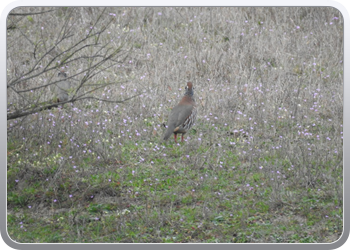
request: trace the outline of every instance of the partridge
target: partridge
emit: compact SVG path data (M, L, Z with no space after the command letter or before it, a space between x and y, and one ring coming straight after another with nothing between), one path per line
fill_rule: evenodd
M164 135L164 140L167 140L173 133L174 135L175 142L177 142L177 134L182 134L182 143L183 141L183 137L186 132L193 126L196 119L197 111L194 97L193 96L193 86L191 82L187 82L186 91L183 97L177 106L173 108L168 118L167 129Z
M67 75L64 71L60 71L58 74L58 80L62 80L55 84L55 94L57 97L57 102L64 102L68 100L68 91L71 86L70 82L66 80L67 76Z

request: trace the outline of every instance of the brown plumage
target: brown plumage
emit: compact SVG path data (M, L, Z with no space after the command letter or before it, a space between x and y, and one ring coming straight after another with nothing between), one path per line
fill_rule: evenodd
M192 127L196 119L197 111L195 101L193 95L193 91L192 82L187 83L186 91L183 97L177 106L173 108L168 118L167 129L164 135L164 140L167 140L173 133L174 135L175 142L177 142L177 135L178 133L182 134L182 140L183 142L183 137L186 132Z

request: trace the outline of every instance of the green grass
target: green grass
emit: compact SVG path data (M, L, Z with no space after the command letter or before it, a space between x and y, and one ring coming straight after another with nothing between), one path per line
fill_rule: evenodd
M12 183L8 187L8 205L11 211L22 211L8 215L8 228L10 236L17 241L24 242L203 242L251 242L253 235L256 242L316 242L322 240L316 235L307 235L311 228L322 231L325 236L340 230L341 224L337 217L342 215L342 210L335 208L337 201L326 194L327 184L315 182L317 186L323 185L323 191L317 191L317 187L311 187L305 190L303 186L290 185L283 187L280 182L273 183L268 180L278 175L265 170L270 165L284 165L283 171L287 171L291 163L287 160L283 161L272 151L260 158L257 162L264 162L264 168L258 169L256 162L250 166L242 162L234 150L222 151L230 146L212 149L210 145L194 147L184 144L167 143L162 151L167 157L155 159L151 154L142 156L145 162L137 164L140 154L144 147L152 148L155 144L162 145L161 141L150 143L138 141L138 146L133 142L123 147L127 149L121 160L102 165L95 156L86 157L75 163L79 172L70 166L64 166L59 178L55 179L55 188L44 179L52 179L57 173L57 166L46 167L41 169L39 163L36 168L38 172L42 171L42 176L25 180L24 188L19 189ZM40 204L46 204L45 219L32 208L27 208L30 204L36 207ZM8 172L8 180L12 180L22 172L19 166L11 166L12 171ZM209 151L212 156L204 161L201 156ZM276 185L279 193L274 197ZM67 194L74 194L70 199ZM79 231L84 230L83 236ZM327 171L327 164L323 170ZM184 156L185 152L189 157Z
M7 224L9 235L13 240L24 243L45 242L80 243L97 242L178 243L182 242L221 243L329 243L339 239L343 229L343 158L342 125L343 121L342 86L343 22L339 12L332 8L153 8L111 8L98 19L103 9L95 8L77 8L68 16L69 9L57 8L55 12L33 16L33 22L19 20L14 30L8 30L8 62L27 62L25 67L8 64L8 79L13 79L13 72L35 73L38 66L46 67L45 61L34 61L33 50L45 54L46 46L33 47L28 41L41 41L43 35L49 39L46 44L55 44L60 39L57 21L63 18L74 35L59 45L57 49L80 42L81 26L72 24L99 20L93 30L113 21L106 31L99 36L98 46L81 50L68 67L78 82L89 70L85 60L105 46L106 50L121 41L131 46L128 57L112 67L99 65L87 85L117 82L90 93L95 97L118 101L145 90L143 95L123 103L110 103L87 99L26 117L8 121L7 154ZM185 135L185 142L175 143L172 136L168 141L163 141L164 124L171 109L180 100L186 80L194 82L198 115L195 126ZM37 92L24 93L23 100L10 87L8 91L9 110L24 108ZM23 84L36 87L49 77L44 74ZM45 89L39 99L51 100ZM281 22L285 20L300 20L298 24ZM43 30L36 26L40 23L46 24ZM22 91L19 81L15 87ZM111 18L109 11L117 14ZM90 91L89 87L80 91ZM332 25L323 25L332 21Z

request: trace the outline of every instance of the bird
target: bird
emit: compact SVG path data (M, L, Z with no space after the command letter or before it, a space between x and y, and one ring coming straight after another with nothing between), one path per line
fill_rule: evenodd
M178 105L173 108L168 118L167 126L167 130L165 131L163 139L166 140L173 134L174 134L175 143L177 143L177 134L182 134L182 143L183 141L183 137L186 132L194 125L196 119L197 113L196 105L195 100L193 96L194 94L193 89L193 85L191 82L187 82L186 91L184 95Z
M66 80L67 76L66 72L62 71L61 70L58 74L58 78L60 81L55 84L55 94L57 97L57 102L64 102L68 100L68 91L71 86L70 82Z

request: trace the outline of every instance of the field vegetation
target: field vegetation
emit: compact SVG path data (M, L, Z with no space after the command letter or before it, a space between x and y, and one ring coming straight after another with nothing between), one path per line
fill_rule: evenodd
M330 7L156 7L114 7L102 8L80 7L72 8L23 7L14 9L8 17L7 40L7 230L12 240L23 243L102 243L316 243L336 242L343 230L343 46L344 23L340 11ZM181 100L187 81L193 82L198 112L196 124L185 136L185 142L163 141L164 126L171 109ZM69 102L55 104L54 83L59 70L65 70L72 85Z

